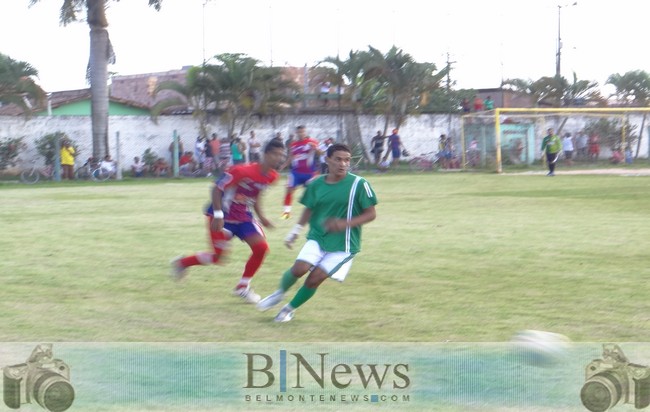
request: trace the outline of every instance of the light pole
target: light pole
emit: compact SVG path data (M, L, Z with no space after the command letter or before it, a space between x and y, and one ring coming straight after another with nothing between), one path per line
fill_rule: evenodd
M570 5L568 4L563 6L558 4L558 30L557 41L556 64L556 77L561 77L561 51L562 47L561 32L561 11L562 7L567 7ZM575 2L569 6L576 6L578 2Z

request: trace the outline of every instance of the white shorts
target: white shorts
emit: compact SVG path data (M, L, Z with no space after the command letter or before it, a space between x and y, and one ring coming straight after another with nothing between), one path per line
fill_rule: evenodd
M355 255L350 253L342 252L327 252L322 250L316 241L312 240L308 240L299 253L296 260L307 262L313 266L321 268L331 279L336 280L340 282L344 281L351 267L353 259Z

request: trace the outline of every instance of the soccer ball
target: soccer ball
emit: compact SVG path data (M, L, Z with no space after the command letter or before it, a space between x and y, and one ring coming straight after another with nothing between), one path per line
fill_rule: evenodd
M563 335L551 332L532 330L524 330L517 333L512 337L511 341L514 345L515 350L518 356L525 362L531 365L545 367L554 365L564 360L567 355L571 340Z

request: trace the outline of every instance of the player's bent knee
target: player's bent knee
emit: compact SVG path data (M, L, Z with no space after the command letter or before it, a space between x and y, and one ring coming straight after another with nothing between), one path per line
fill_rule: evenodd
M315 268L310 274L305 281L305 286L311 289L318 288L324 280L328 278L328 274L319 268Z
M267 242L260 242L251 246L251 247L253 254L262 255L264 255L268 253L270 249Z
M312 264L302 261L296 261L292 267L291 269L291 273L295 276L299 278L306 274L311 268Z

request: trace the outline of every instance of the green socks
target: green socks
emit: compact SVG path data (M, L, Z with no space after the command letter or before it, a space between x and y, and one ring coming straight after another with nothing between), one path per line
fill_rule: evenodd
M294 276L291 272L291 269L288 269L283 275L281 279L280 285L280 289L285 292L292 286L297 282L298 278Z
M316 292L318 288L309 288L304 285L297 291L296 294L289 304L292 308L296 309L310 299ZM291 273L291 268L283 274L280 284L280 288L284 293L290 288L297 282L298 278Z
M292 308L296 309L310 299L316 292L318 288L309 288L303 285L298 291L294 297L289 304Z

